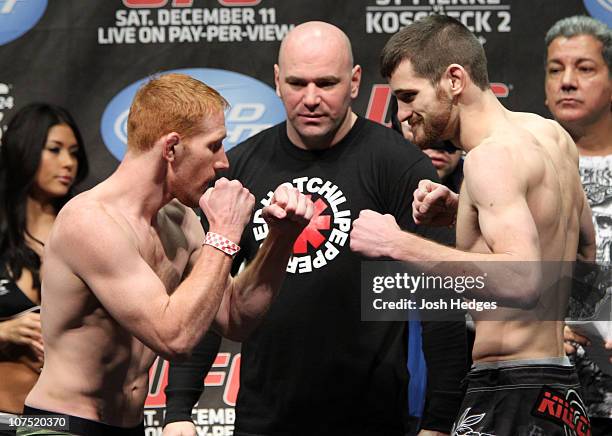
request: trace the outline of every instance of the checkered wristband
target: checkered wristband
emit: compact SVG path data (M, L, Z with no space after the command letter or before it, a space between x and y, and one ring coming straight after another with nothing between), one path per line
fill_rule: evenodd
M203 245L209 245L220 250L229 255L233 257L240 249L240 246L239 246L223 236L212 232L207 232L205 238Z

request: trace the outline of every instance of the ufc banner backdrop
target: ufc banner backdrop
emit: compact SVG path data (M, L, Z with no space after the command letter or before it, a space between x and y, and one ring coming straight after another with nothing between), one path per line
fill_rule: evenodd
M549 117L544 101L544 34L557 19L576 14L587 14L612 24L612 0L259 0L0 0L0 135L13 114L25 104L36 101L51 102L68 108L75 117L84 137L91 168L89 179L79 189L88 189L110 175L125 152L127 116L131 100L139 86L152 74L174 71L190 74L219 90L232 105L226 114L228 133L226 150L254 134L283 120L285 116L282 104L274 92L273 69L281 39L296 25L313 19L331 22L345 31L353 44L355 60L363 69L361 88L354 106L355 112L382 123L388 122L389 89L378 71L379 53L389 37L403 27L428 14L439 13L456 17L477 34L486 49L493 91L510 110L534 112ZM239 384L240 349L238 344L224 343L213 368L203 382L208 387L193 415L200 432L207 435L229 435L233 433L234 410ZM159 359L150 370L151 383L145 419L148 434L161 434L168 368L168 363Z

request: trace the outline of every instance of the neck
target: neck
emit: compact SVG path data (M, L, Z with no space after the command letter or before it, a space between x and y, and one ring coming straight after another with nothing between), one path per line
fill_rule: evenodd
M145 152L137 153L128 151L117 169L107 180L107 186L111 186L109 193L113 198L113 202L127 215L136 216L149 222L153 221L159 210L172 199L167 188L164 163L159 158L159 153L154 149Z
M482 91L474 85L471 85L472 88L460 97L459 106L459 114L454 126L455 132L455 136L451 141L455 146L468 152L477 146L490 135L493 128L499 120L505 118L507 111L495 96L491 90Z
M287 123L287 134L292 143L299 148L307 150L321 150L331 148L343 139L349 132L357 120L357 115L349 108L344 118L336 130L323 137L317 138L307 138L300 136L298 132L293 127L288 121Z
M588 125L577 126L567 125L562 126L567 129L577 145L580 156L603 156L612 154L612 113L606 112L605 116Z
M29 244L36 249L36 245L45 244L47 240L52 226L57 214L54 206L49 200L45 200L32 196L28 196L26 202L26 228L27 232L25 236ZM35 238L33 241L31 237Z

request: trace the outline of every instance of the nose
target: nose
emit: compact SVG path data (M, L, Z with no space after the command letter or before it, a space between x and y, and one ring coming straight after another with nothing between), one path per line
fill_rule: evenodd
M214 166L215 170L225 170L229 168L229 162L223 146L219 149L218 154L219 154L218 158L215 162Z
M309 83L305 88L303 99L303 103L309 111L313 111L317 108L320 103L320 99L319 90L315 83Z
M62 167L71 170L76 167L76 166L78 162L77 158L71 151L67 149L63 149L60 154L60 163Z
M398 107L397 116L399 121L402 122L407 120L411 117L413 113L412 109L409 108L407 104L402 102L398 102Z
M573 68L565 68L562 74L561 81L561 89L565 91L569 91L577 89L577 84L576 77L577 77Z

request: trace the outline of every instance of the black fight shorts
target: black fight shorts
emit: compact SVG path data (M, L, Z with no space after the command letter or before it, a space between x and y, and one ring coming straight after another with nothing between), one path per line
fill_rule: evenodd
M581 398L581 388L574 368L566 357L474 364L467 376L467 391L452 431L452 436L590 436L591 428L584 404Z

